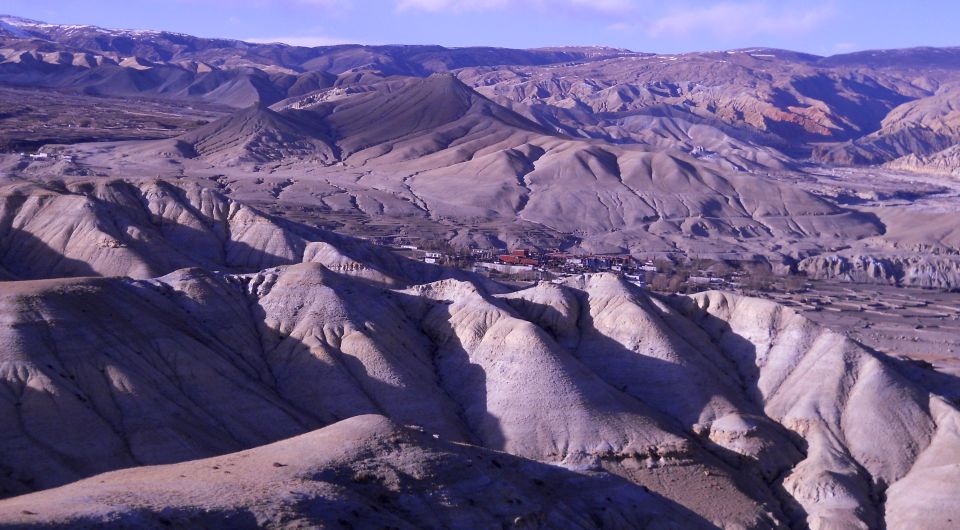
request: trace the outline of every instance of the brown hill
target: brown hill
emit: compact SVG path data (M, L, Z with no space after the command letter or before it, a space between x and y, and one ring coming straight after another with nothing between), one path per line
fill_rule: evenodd
M259 105L255 105L178 137L174 140L176 149L188 158L199 158L213 165L228 165L247 162L260 163L295 158L321 164L332 164L337 158L337 150L327 138L328 134L316 123L307 121L296 115L281 114Z
M549 135L542 127L484 98L449 74L436 74L424 79L410 78L382 83L351 96L313 104L299 103L300 111L326 124L335 136L345 162L359 165L374 157L382 158L384 163L414 159L452 148L466 149L472 144L477 144L476 150L489 148L514 136Z

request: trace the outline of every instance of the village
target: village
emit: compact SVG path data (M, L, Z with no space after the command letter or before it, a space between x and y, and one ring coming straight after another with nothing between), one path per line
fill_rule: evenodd
M34 161L38 161L38 162L59 160L72 163L75 159L74 155L58 153L53 153L41 151L34 153L28 153L22 152L18 153L21 160Z
M556 249L539 250L535 249L456 249L444 243L398 240L394 238L374 238L374 242L406 257L427 263L452 267L468 270L505 283L520 284L541 281L558 281L581 274L606 272L616 274L638 287L660 292L685 293L716 289L737 290L762 290L774 284L774 275L759 265L732 265L722 261L702 259L688 260L663 257L639 259L627 254L579 254Z

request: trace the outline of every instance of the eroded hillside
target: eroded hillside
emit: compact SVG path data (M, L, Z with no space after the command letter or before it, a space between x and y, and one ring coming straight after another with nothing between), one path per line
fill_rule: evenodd
M388 256L347 238L310 241L308 233L292 238L309 250L287 256L288 264L242 274L188 267L154 279L88 278L4 282L2 294L2 400L4 493L9 495L53 487L110 470L135 467L122 475L103 476L101 503L123 512L195 514L198 501L215 507L211 521L228 521L243 496L204 498L204 487L178 501L163 492L207 465L138 470L136 466L182 462L239 451L331 426L310 436L322 440L348 428L336 422L359 415L376 413L458 445L434 461L430 480L469 492L449 471L477 446L602 477L615 475L647 490L624 489L622 495L655 495L614 519L624 526L651 510L665 510L677 527L696 520L724 527L769 528L805 524L815 527L943 527L946 519L960 516L935 503L954 495L953 458L960 446L957 408L902 375L895 362L774 303L717 292L667 299L651 295L611 275L584 276L512 291L465 273L451 273ZM7 521L107 521L86 508L42 510L48 499L84 496L78 486L0 503L0 517ZM402 479L426 451L415 442L397 447L394 462L373 465L364 483L379 484L388 497L399 491L424 492ZM171 187L166 197L183 196L201 224L225 223L214 192ZM331 502L352 479L321 457L319 482L304 494L311 504ZM288 513L282 499L244 516L270 522L290 516L319 522L304 504ZM527 489L534 517L558 517L555 505L545 505L548 490ZM218 476L223 488L266 487L241 466L238 477ZM135 501L117 492L152 475L159 479ZM248 454L279 461L276 451L298 451L302 440ZM262 219L253 224L290 242L291 230ZM250 240L252 256L270 247L273 236ZM300 461L276 480L290 480L307 463ZM152 225L130 225L127 230L146 234ZM75 256L77 262L101 259L94 254ZM374 440L395 431L374 428ZM401 513L380 505L393 518Z

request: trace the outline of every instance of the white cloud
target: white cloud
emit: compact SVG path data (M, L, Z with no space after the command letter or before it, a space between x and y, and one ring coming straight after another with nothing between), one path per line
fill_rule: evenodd
M524 8L534 8L544 10L567 10L571 9L604 13L622 13L632 11L636 6L636 0L395 0L396 6L398 11L416 10L434 12L460 12Z
M759 35L785 35L806 33L816 29L824 22L836 14L831 4L794 9L780 5L772 8L770 2L758 2L725 2L707 7L672 10L652 23L647 32L653 37L676 36L684 36L696 33L705 33L722 38L749 37Z
M510 3L505 0L399 0L396 2L398 11L417 10L434 12L447 11L455 11L459 12L492 9L498 9L504 7Z
M243 39L244 41L254 43L281 43L296 46L310 47L327 46L342 44L358 44L357 42L339 38L317 35L307 36L301 35L299 36L258 37Z
M320 7L326 9L348 9L354 6L352 0L294 0L294 3L306 6Z
M342 12L353 8L354 4L354 0L177 0L178 2L188 4L208 4L221 5L225 8L236 7L249 7L260 8L283 7L309 7L331 12Z
M835 53L848 53L854 51L858 48L858 44L851 42L838 42L833 45L832 51Z

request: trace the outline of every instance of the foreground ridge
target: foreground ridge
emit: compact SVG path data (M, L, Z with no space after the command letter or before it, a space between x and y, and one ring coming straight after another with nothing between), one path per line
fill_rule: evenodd
M335 272L321 264L307 262L234 276L188 268L154 280L90 279L8 282L0 303L8 319L2 328L5 436L0 466L8 471L2 485L7 495L54 486L112 469L209 457L296 436L356 415L380 413L401 424L416 424L444 439L492 449L585 472L617 474L720 526L773 527L803 521L812 526L907 528L921 520L936 528L955 515L932 504L954 493L956 466L947 463L960 445L956 408L901 376L891 361L776 304L719 292L666 300L649 295L611 275L584 276L499 295L468 277L419 284L393 268L403 287L354 265ZM14 500L0 505L3 517L21 517Z

